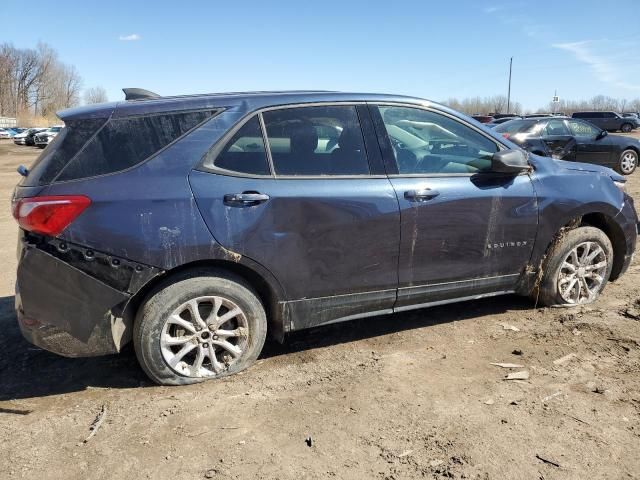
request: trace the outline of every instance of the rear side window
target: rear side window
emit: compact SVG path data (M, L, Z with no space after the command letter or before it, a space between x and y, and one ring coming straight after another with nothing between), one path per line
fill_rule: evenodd
M536 120L510 120L495 127L494 131L501 133L508 133L510 134L527 132L539 122Z
M257 116L253 116L250 120L245 123L233 136L227 143L224 148L218 155L213 164L218 168L251 175L270 175L270 171L266 155L264 141L261 128Z
M71 121L67 122L65 128L61 129L55 138L48 147L36 160L32 167L27 179L22 184L26 186L32 186L48 184L54 180L68 163L80 150L91 137L106 123L107 119L104 118L100 119L91 119L79 121ZM34 134L39 131L37 129Z
M559 119L555 119L549 121L546 126L544 131L545 135L552 136L562 136L571 135L563 120Z
M216 111L199 111L111 119L73 159L67 165L57 179L61 181L83 178L117 172L139 164L165 147L213 115Z
M263 113L267 137L276 175L307 176L356 175L365 175L370 173L362 132L355 106L315 106L283 109L270 111Z

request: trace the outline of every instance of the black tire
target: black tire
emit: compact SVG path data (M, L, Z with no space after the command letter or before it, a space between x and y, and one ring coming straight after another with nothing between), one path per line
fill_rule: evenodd
M625 133L629 133L632 131L633 127L631 124L627 123L626 123L621 126L621 131Z
M629 175L633 173L636 169L638 164L638 152L632 149L628 149L623 151L620 155L616 169L620 173L624 175Z
M242 278L224 271L194 272L175 279L173 283L162 285L150 294L138 310L134 324L133 341L138 360L145 373L155 382L162 385L183 385L196 383L237 373L251 365L257 358L261 351L265 341L267 329L265 310L257 294ZM245 344L241 355L230 364L225 361L223 370L210 376L202 377L184 375L169 366L165 358L161 344L161 337L165 324L172 313L186 302L193 299L213 295L228 299L240 308L246 319L247 334L243 336ZM208 369L213 371L212 364ZM203 327L202 332L208 331ZM186 343L197 343L193 341Z
M610 240L602 230L594 227L584 226L567 231L561 234L559 239L555 241L547 255L542 267L542 277L538 289L534 289L533 295L537 298L538 303L548 306L573 306L594 302L605 287L610 275L613 264L613 250ZM593 298L575 303L568 302L561 294L559 283L564 261L570 254L572 250L586 242L592 242L598 245L603 251L607 263L601 275L603 281L594 292Z

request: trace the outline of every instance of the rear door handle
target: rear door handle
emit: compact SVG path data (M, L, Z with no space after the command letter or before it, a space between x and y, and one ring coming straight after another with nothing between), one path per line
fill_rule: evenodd
M263 194L256 192L242 192L244 193L226 194L224 196L224 203L230 206L250 206L255 205L266 202L270 199L269 195Z
M420 202L430 200L434 198L439 195L439 191L426 188L427 189L411 190L405 191L404 195L405 199L411 201Z

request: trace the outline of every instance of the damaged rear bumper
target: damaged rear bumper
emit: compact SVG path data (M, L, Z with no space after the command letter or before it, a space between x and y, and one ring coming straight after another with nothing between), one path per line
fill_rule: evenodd
M18 322L23 335L30 343L59 355L71 357L96 356L117 353L131 337L132 322L125 320L125 309L133 293L126 288L117 288L118 278L110 285L102 279L108 280L109 263L104 262L104 268L94 263L97 256L93 251L89 272L106 269L108 273L102 275L103 279L80 269L83 265L71 256L73 248L65 245L65 255L56 255L54 250L34 245L22 240L20 246L16 286L15 305ZM156 269L146 266L145 277L149 277ZM137 281L137 290L144 282Z

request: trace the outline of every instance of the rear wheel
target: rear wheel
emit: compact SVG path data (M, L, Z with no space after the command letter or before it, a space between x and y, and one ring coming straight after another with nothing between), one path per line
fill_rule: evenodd
M635 150L629 149L622 152L619 159L618 167L618 171L624 175L628 175L634 172L637 167L638 161L638 154Z
M567 306L590 303L596 300L608 281L613 263L613 251L611 243L605 233L595 227L580 227L566 233L552 248L543 265L543 274L539 289L539 301L546 305L563 305Z
M199 276L178 281L163 288L148 298L138 312L134 330L134 346L141 366L152 380L162 385L179 385L195 383L236 373L246 368L256 360L264 344L267 327L265 311L257 295L243 280L221 271L217 276Z
M621 126L621 131L625 133L629 133L631 132L633 128L631 124L626 123Z

